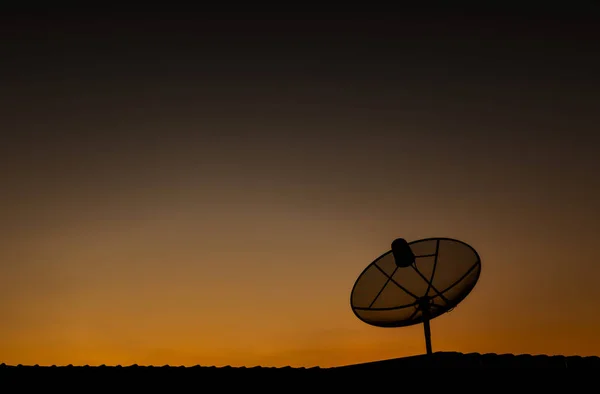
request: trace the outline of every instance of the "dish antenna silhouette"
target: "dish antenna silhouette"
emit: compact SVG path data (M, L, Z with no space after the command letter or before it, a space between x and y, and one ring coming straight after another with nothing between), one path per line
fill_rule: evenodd
M351 306L354 313L361 321L374 326L383 327L402 327L423 323L427 354L432 354L430 324L430 320L455 308L473 289L479 278L481 270L480 256L473 247L461 241L450 238L430 238L418 240L409 243L401 237L392 242L391 249L383 254L366 267L355 282L351 294Z

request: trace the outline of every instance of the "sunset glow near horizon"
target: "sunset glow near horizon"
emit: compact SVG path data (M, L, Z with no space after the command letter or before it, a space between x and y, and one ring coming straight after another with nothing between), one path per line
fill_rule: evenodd
M272 32L263 26L250 35L252 23L185 21L135 25L123 20L109 24L12 21L4 24L0 121L4 131L0 145L2 172L0 242L0 361L7 364L106 365L335 366L424 353L423 326L389 329L367 326L353 315L349 301L352 285L364 268L387 249L394 238L452 237L471 244L482 257L481 277L473 292L455 309L431 322L433 351L590 355L600 355L600 329L597 243L600 228L597 204L600 199L598 112L600 58L591 39L568 41L557 28L536 32L532 28L492 38L490 30L471 33L410 23L371 21L328 28L328 22L278 24Z

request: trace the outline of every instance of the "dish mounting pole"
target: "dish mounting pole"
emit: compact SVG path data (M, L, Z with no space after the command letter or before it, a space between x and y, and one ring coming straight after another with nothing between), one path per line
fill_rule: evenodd
M429 302L430 303L429 297L422 297L419 301L421 311L423 318L424 333L425 339L427 356L432 354L431 336L430 323Z

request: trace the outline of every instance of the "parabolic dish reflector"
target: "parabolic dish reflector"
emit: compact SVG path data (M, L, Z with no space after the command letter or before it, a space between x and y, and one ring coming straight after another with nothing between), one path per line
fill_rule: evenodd
M473 247L461 241L450 238L427 238L408 243L414 255L414 263L407 266L397 265L391 250L382 255L366 267L356 281L351 293L351 306L354 313L361 321L374 326L383 327L399 327L408 326L428 321L456 307L473 289L479 278L481 270L481 262L480 257Z

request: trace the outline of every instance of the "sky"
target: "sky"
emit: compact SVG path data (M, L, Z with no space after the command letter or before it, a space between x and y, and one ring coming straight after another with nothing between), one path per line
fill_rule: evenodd
M99 365L335 366L424 353L423 327L379 328L360 322L350 309L350 291L359 274L399 236L410 241L428 237L455 237L473 246L482 258L481 276L473 291L456 309L431 321L433 351L600 355L598 261L600 170L599 148L600 54L593 18L539 14L523 15L398 13L353 15L101 14L3 14L0 44L0 184L0 363Z

